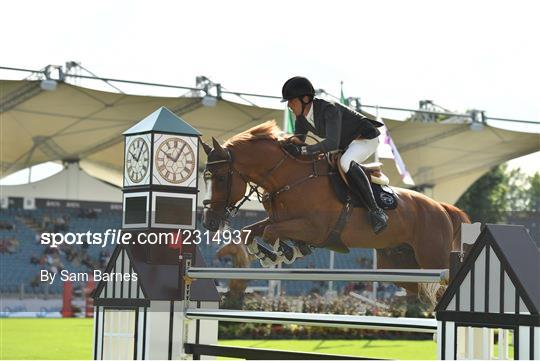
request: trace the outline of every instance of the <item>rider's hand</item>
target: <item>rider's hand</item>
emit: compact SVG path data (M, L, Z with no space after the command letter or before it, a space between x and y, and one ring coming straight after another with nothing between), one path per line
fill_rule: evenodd
M296 136L293 136L288 139L288 142L298 145L303 145L304 143L300 138Z
M283 143L283 148L290 154L295 157L297 157L301 155L301 147L298 145L291 143L285 143L284 145Z

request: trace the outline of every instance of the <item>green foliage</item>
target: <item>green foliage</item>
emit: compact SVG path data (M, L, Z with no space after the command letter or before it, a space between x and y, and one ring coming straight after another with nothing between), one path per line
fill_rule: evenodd
M317 294L311 294L299 297L283 296L275 299L254 294L249 294L244 297L241 309L255 311L303 312L307 313L355 315L360 314L393 317L433 317L428 309L415 298L397 298L389 304L388 311L369 306L360 304L357 299L349 295L342 295L329 300ZM317 327L297 325L279 325L226 322L219 322L219 336L220 340L232 339L313 339L429 339L432 335L426 334L360 329L351 329L327 327Z
M512 214L520 212L538 212L540 207L540 173L530 176L522 172L519 168L510 170L507 166L503 164L494 168L476 181L460 198L455 205L467 212L473 222L478 221L485 223L502 223Z
M535 173L534 175L529 178L531 187L530 186L529 194L530 202L528 206L530 212L539 213L540 213L540 173Z

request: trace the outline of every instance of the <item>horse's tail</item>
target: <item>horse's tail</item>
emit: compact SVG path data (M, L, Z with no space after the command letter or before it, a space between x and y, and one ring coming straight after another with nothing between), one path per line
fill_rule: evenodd
M446 203L440 202L441 206L447 211L451 220L453 228L453 238L452 245L454 250L459 249L460 245L461 237L461 223L471 223L470 217L462 210L452 205Z
M462 223L471 223L469 216L462 210L452 205L440 202L441 206L445 209L449 216L452 223L453 233L451 244L451 250L456 251L460 249L461 245L461 227ZM433 283L421 283L419 286L419 297L424 301L435 306L444 292L447 286Z

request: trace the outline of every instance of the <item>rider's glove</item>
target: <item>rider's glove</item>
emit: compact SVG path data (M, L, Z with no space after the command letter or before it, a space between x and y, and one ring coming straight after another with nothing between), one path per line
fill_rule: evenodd
M283 148L290 154L295 157L297 157L305 153L302 152L303 148L306 148L292 143L285 143L284 145L283 143Z

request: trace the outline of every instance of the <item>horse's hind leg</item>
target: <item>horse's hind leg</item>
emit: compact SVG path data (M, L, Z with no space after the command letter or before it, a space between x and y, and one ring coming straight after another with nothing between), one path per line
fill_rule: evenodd
M441 226L438 237L433 237L435 236L421 238L423 243L417 242L417 244L414 248L416 258L421 268L428 269L445 269L449 268L449 257L451 248L452 234L451 229L447 229L445 233ZM440 298L447 287L440 284L434 283L422 283L421 295L427 295L427 299L434 305Z
M377 268L382 269L418 269L420 267L416 260L413 250L410 246L404 244L395 248L381 249L377 250ZM402 287L412 294L418 295L419 291L419 283L408 283L395 283L400 287Z
M388 249L378 250L377 253L378 268L385 269L418 269L423 268L436 269L445 268L440 264L441 260L434 256L432 262L420 263L417 259L418 252L408 245L404 245ZM444 290L444 287L436 283L397 283L395 284L406 289L408 293L416 296L424 303L434 306Z
M419 269L420 267L416 259L413 249L408 245L404 245L389 249L378 250L377 253L378 268L385 269ZM429 305L433 305L437 296L437 292L440 287L438 284L425 283L397 282L397 286L405 288L407 292L408 303L413 303L417 300Z

